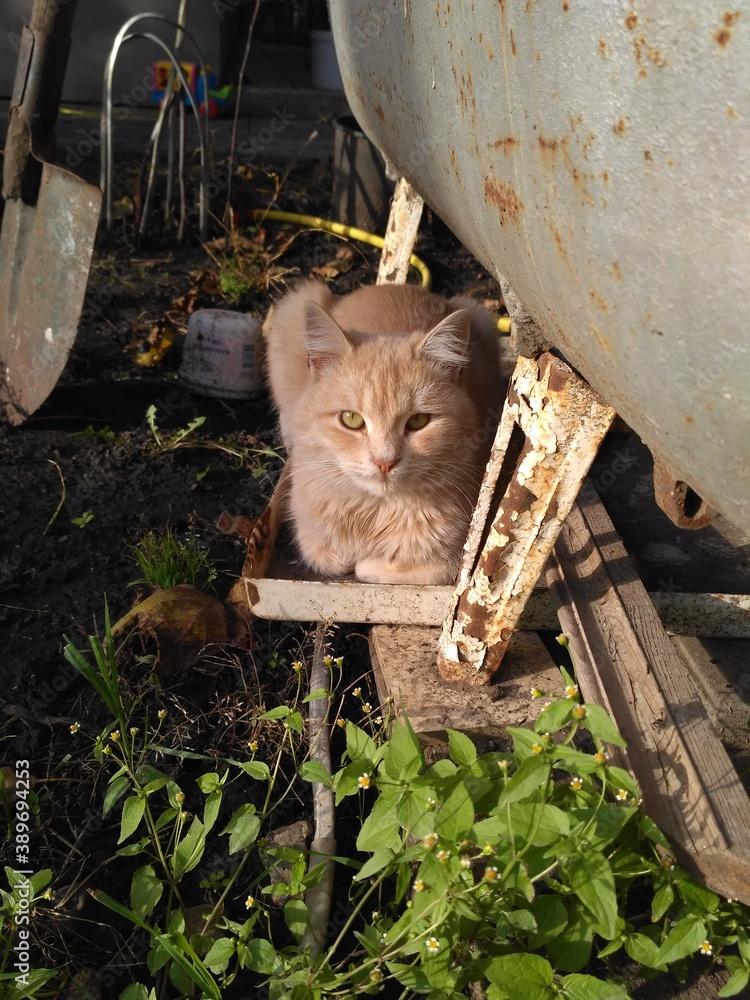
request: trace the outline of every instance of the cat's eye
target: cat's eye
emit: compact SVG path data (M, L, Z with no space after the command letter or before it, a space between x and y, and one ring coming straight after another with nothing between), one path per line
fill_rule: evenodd
M419 430L426 426L430 419L430 415L425 413L416 413L410 416L406 422L406 429L413 431Z
M349 429L356 430L362 429L364 427L365 421L361 414L354 411L342 411L339 415L340 422Z

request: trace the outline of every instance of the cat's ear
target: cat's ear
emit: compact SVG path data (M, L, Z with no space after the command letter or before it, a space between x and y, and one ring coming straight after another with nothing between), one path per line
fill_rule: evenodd
M466 310L461 309L454 312L432 329L421 343L420 348L422 354L458 372L468 364L468 343L471 325L470 316Z
M305 328L307 347L308 365L313 371L322 367L328 362L336 358L349 354L353 349L343 331L327 311L315 302L310 301L305 304Z

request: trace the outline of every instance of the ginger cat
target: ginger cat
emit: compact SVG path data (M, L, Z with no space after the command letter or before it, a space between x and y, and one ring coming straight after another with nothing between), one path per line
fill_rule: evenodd
M315 572L331 578L353 573L360 581L385 583L448 584L456 578L471 514L495 432L504 393L499 371L499 347L495 317L468 297L448 300L414 286L372 285L343 296L334 295L324 283L309 279L283 297L273 311L267 338L268 377L289 458L291 477L289 510L301 556Z

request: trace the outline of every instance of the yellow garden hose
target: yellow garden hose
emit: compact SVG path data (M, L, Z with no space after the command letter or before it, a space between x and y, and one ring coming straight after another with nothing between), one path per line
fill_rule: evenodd
M272 210L252 210L254 216L261 221L268 219L274 221L287 222L324 230L339 236L350 238L367 243L379 249L384 247L384 239L378 235L334 221L308 215ZM430 289L432 280L430 272L426 264L415 255L411 255L410 263L421 275L423 288Z
M377 235L336 221L308 215L274 210L252 209L251 213L260 222L269 219L273 221L286 222L323 230L341 236L361 241L380 249L384 247L384 239ZM431 274L426 264L413 253L410 258L410 263L420 274L423 288L430 289L432 281ZM510 317L499 317L498 322L499 332L510 333Z

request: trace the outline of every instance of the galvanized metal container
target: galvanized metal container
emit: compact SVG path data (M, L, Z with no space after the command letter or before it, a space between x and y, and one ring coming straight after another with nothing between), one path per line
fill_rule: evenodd
M641 436L661 461L737 524L750 531L750 5L746 0L728 6L715 0L651 0L649 4L600 0L330 0L331 18L346 95L361 127L502 284L525 352L555 346Z

